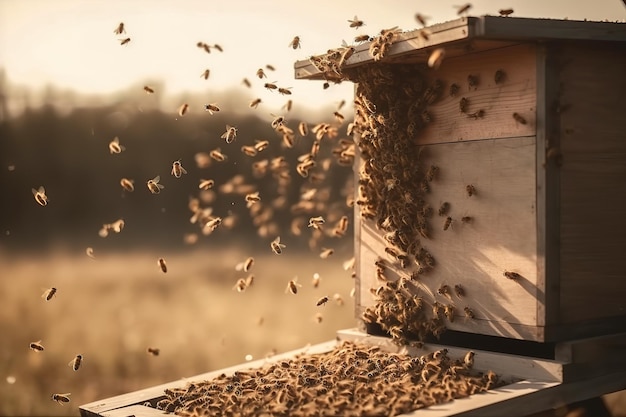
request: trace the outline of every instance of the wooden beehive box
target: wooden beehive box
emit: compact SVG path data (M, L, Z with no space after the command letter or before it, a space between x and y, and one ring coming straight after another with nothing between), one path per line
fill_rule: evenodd
M626 120L623 109L626 97L626 24L485 16L465 18L397 35L381 60L372 58L372 41L356 47L353 54L337 59L346 50L295 63L296 79L354 80L357 105L355 140L369 143L354 171L363 188L364 180L379 193L378 205L368 205L362 194L355 207L357 275L357 318L376 307L377 299L372 290L389 281L398 283L424 302L426 308L453 306L453 319L443 319L446 328L458 331L541 342L553 342L626 331L626 272L621 261L626 251ZM424 217L422 233L407 232L409 243L397 247L390 243L399 227L417 229L422 214L408 209L421 200L419 208L432 207L433 215ZM427 61L436 48L444 48L444 58L439 68L428 68ZM430 253L435 265L427 272L415 274L425 264L418 254L420 247ZM437 293L443 285L463 287L466 296ZM410 259L404 267L389 247ZM385 264L383 276L378 277L376 261L382 259ZM428 178L431 165L439 168L430 182ZM438 217L438 210L447 201L449 210ZM503 273L514 272L517 279L508 279ZM395 215L395 230L387 221ZM371 168L383 159L388 165ZM475 187L471 197L466 189L469 185ZM370 83L364 89L358 81Z

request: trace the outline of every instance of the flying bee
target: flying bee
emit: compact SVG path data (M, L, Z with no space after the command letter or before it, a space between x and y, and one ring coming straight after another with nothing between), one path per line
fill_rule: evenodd
M316 303L316 307L317 306L325 305L329 300L329 297L327 296L323 296L325 297L321 297Z
M271 90L275 90L278 89L278 86L277 86L274 81L273 83L265 83L264 86L267 89L271 91Z
M465 224L468 224L472 222L473 218L470 216L464 216L461 218L461 222Z
M522 279L523 278L520 274L515 272L505 271L503 274L505 277L514 281L518 281Z
M252 267L254 263L254 258L252 257L248 257L244 262L242 268L242 269L244 272L248 272Z
M466 191L468 196L470 197L474 195L476 195L476 189L474 185L470 184L466 186Z
M31 190L34 196L36 202L42 206L46 206L48 204L49 200L45 192L45 188L41 185L37 190L33 188Z
M186 102L179 107L178 112L179 116L183 116L187 113L189 109L189 106Z
M264 68L259 68L256 72L257 77L260 79L265 78L263 77L267 78L267 77L263 69Z
M476 88L477 87L479 83L479 79L477 75L470 74L467 78L468 82L468 85L471 90L472 87Z
M271 248L274 253L278 255L282 254L282 251L284 247L286 247L287 246L281 243L280 242L280 236L277 236L270 244Z
M342 123L343 122L345 118L344 115L337 111L336 111L333 113L336 120L340 123Z
M262 101L262 99L260 98L256 98L249 103L249 107L252 108L256 109L258 106Z
M51 287L44 292L41 297L45 299L46 301L50 301L56 294L57 292L57 288L53 287Z
M295 277L295 278L289 281L285 290L285 293L289 292L294 295L296 295L298 292L298 287L301 287L301 284L298 284L297 281L297 277Z
M469 104L469 100L467 98L463 97L462 97L459 102L459 107L461 112L463 113L467 113L467 109Z
M258 152L255 148L254 146L245 145L241 147L241 151L246 155L252 157L256 156L257 152Z
M269 141L265 140L256 140L255 143L254 148L258 151L256 152L261 152L266 149L269 145Z
M359 35L355 36L354 41L355 42L357 43L366 42L370 40L370 36L366 34L362 34L364 35Z
M119 24L114 31L115 34L119 35L123 33L126 33L125 26L123 22L120 22Z
M333 230L333 234L336 236L341 236L345 235L346 232L348 227L348 221L349 221L348 217L344 215L340 218L335 227Z
M94 253L94 249L91 247L87 247L85 252L87 256L93 259L95 259Z
M334 253L334 249L330 248L322 248L322 250L319 255L321 259L326 259Z
M247 78L243 78L242 82L246 87L251 88L251 83Z
M167 273L167 267L166 262L164 258L159 258L157 262L158 265L160 269L163 273Z
M347 21L350 23L349 27L354 28L358 28L364 26L364 23L361 19L360 21L356 15L355 14L354 19Z
M293 48L294 50L301 47L300 38L299 36L295 36L289 44L288 46Z
M451 97L455 97L459 91L460 89L459 85L455 83L453 83L450 85L449 94Z
M282 108L286 110L287 112L291 111L293 104L293 102L290 98Z
M221 45L217 44L214 44L213 47L215 49L219 51L219 52L223 52L223 47L222 49Z
M465 296L465 291L461 284L456 284L454 287L454 291L456 295L456 296L460 298Z
M213 115L215 111L216 112L220 112L220 108L215 104L205 104L204 107L205 111L209 112L209 114Z
M247 288L247 284L245 279L241 278L240 278L233 287L233 290L237 290L237 292L244 292Z
M64 404L62 403L68 403L70 402L70 398L68 397L72 394L71 393L67 393L61 394L55 393L54 395L53 393L51 399L62 405Z
M314 320L317 324L321 324L323 320L323 315L319 312L314 315Z
M77 354L68 364L68 366L69 366L75 371L77 371L80 367L82 363L83 356L81 354Z
M300 122L298 126L298 130L301 136L307 136L308 132L308 126L306 122L302 121L303 122Z
M429 67L434 69L438 69L442 62L445 56L445 49L443 48L435 48L437 49L433 50L428 59L428 65Z
M119 143L119 139L116 135L109 144L109 150L111 154L118 154L125 150L125 147L120 145Z
M308 227L312 227L315 229L320 229L321 227L325 222L324 218L322 216L319 216L315 217L311 217L309 220L309 222Z
M524 125L528 123L527 122L525 118L516 112L515 111L512 115L516 122L517 122Z
M330 87L330 83L326 82L324 82L323 85L323 89L328 89Z
M131 40L131 38L127 37L129 38L119 39L120 43L120 45L124 45L128 44Z
M210 74L210 70L208 69L207 69L201 73L200 77L205 79L206 80L208 79Z
M416 21L422 25L423 26L427 26L427 20L430 18L427 16L423 15L419 13L416 13L415 16Z
M448 230L451 225L453 221L453 219L449 216L448 216L445 221L443 226L443 230L445 231Z
M337 66L342 67L345 62L354 54L355 50L355 48L351 46L344 48L340 56L340 59Z
M151 87L146 85L146 86L143 87L144 91L148 94L152 94L156 91Z
M265 65L266 69L267 69L271 71L275 71L276 69L273 65L269 64L267 64Z
M134 180L125 178L123 178L120 180L120 184L123 189L128 192L133 192L134 190Z
M207 221L205 225L203 227L203 232L206 234L210 234L214 231L222 224L223 220L221 217L214 217Z
M500 9L499 12L500 16L505 17L507 17L514 13L514 9L510 8L506 9Z
M449 210L450 206L451 205L447 202L443 202L440 207L438 211L439 216L443 216L447 214Z
M285 88L279 87L278 90L279 93L283 95L290 95L292 94L290 90L292 87Z
M505 79L506 78L506 74L502 69L498 69L495 73L494 76L494 80L495 84L499 84L503 82Z
M153 356L159 356L160 352L160 349L158 348L148 347L146 351L147 351L147 353L152 355Z
M255 203L261 201L258 190L257 192L247 194L245 197L245 201L250 205Z
M160 178L159 174L156 177L152 179L147 181L147 186L149 190L152 194L158 194L162 191L161 190L165 188L165 186L161 184L159 184Z
M180 160L178 160L173 162L171 173L174 177L179 178L184 174L187 174L187 172L182 166Z
M318 288L319 284L320 284L321 278L319 274L314 272L312 280L312 284L313 288Z
M474 319L475 317L475 315L473 311L470 307L466 306L465 308L464 306L464 313L466 318L470 319Z
M232 143L236 138L237 132L237 128L231 126L227 124L226 126L226 130L221 136L222 139L225 139L226 143Z
M204 190L206 190L205 191L210 189L213 188L214 184L215 184L214 180L210 179L200 179L199 184L199 189Z
M31 350L35 351L36 352L40 352L44 350L44 348L42 344L41 345L41 340L35 342L31 342L29 346Z
M453 6L457 8L457 15L461 15L468 12L471 9L472 5L471 3L466 3L466 4L459 6Z

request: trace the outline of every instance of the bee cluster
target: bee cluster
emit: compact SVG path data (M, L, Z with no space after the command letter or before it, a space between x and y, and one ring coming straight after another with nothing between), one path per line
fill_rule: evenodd
M486 391L503 384L494 372L480 373L473 371L474 352L470 351L462 358L452 359L445 348L420 357L386 352L379 347L343 342L327 353L315 354L303 354L292 359L280 361L261 368L235 372L231 375L223 374L209 381L190 382L186 387L165 390L166 398L157 402L157 408L183 416L250 416L254 415L293 416L340 415L346 416L396 415Z

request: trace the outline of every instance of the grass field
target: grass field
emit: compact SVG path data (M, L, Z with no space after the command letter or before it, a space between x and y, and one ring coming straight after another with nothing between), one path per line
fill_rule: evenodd
M354 281L342 267L342 262L351 256L351 247L324 260L315 255L284 253L278 257L268 250L262 254L256 254L252 272L255 276L254 284L241 294L233 289L236 280L248 274L234 270L236 265L250 255L227 251L206 250L168 256L160 253L120 253L96 254L96 259L90 259L84 254L53 253L43 257L19 257L0 254L3 278L0 285L0 415L78 415L78 405L244 362L247 354L257 359L274 350L281 352L332 339L336 330L354 326L354 300L349 296ZM71 393L71 403L62 406L51 400L52 393ZM296 296L285 292L287 282L296 275L301 286ZM82 367L75 373L67 364L78 354L84 355ZM49 286L58 288L57 295L48 302L39 297ZM45 351L37 353L29 349L29 342L41 340ZM168 273L161 273L156 260L162 256L167 260ZM314 289L310 281L316 271L322 277L319 287ZM332 297L326 305L318 307L315 302L322 296ZM342 307L331 299L336 292L343 297L345 303ZM147 355L147 347L160 348L160 356ZM313 319L316 313L322 313L323 321L319 324Z

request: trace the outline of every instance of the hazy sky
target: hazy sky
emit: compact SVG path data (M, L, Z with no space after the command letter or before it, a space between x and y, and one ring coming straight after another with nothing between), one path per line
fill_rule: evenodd
M462 1L366 0L223 0L0 0L0 65L4 66L10 82L40 88L48 83L89 93L110 92L149 79L163 80L167 94L185 91L202 91L208 87L219 89L237 85L246 77L256 83L251 94L285 103L285 97L271 97L254 74L258 68L270 63L277 68L276 72L267 71L269 79L263 81L277 81L279 86L292 87L294 100L335 100L352 96L352 86L347 84L322 91L321 82L294 80L293 62L338 46L343 39L350 44L356 34L376 34L380 29L395 26L408 30L418 27L413 15L418 12L431 17L431 24L457 19L455 5ZM626 10L622 0L577 1L573 0L476 0L470 15L496 14L500 8L515 8L514 16L602 20L625 20ZM131 43L122 47L113 31L123 20ZM198 41L224 46L224 53L214 52L208 54L195 46ZM358 30L349 27L348 21L356 14L367 25ZM295 35L301 36L301 49L293 50L287 46ZM212 71L207 82L199 76L207 68Z

